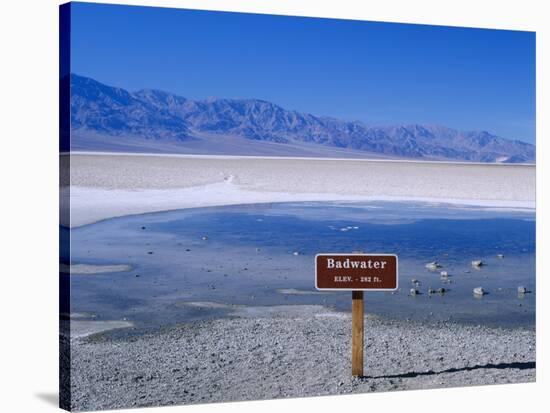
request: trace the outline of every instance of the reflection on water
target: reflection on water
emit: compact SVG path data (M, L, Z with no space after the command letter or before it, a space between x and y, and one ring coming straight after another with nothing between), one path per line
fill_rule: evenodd
M535 319L535 224L533 212L492 210L432 204L380 202L364 203L287 203L193 209L117 218L71 230L72 263L100 265L128 264L133 268L130 272L71 275L72 312L96 314L99 319L128 319L145 328L223 315L226 307L189 306L184 303L200 301L245 305L322 304L346 311L350 308L350 292L314 293L314 255L320 252L363 252L394 253L399 256L400 290L395 293L371 292L365 295L365 311L399 319L432 319L507 326L533 326ZM443 267L437 272L426 270L425 263L437 260ZM418 279L420 295L410 296L411 279ZM471 291L480 286L488 293L478 300ZM480 268L472 268L471 260L481 259L485 265ZM445 288L445 294L428 294L429 289ZM525 286L529 293L517 295L518 286ZM447 271L448 277L440 277L440 271Z

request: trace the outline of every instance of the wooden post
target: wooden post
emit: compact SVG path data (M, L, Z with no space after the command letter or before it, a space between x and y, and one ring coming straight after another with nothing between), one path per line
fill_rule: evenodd
M363 376L363 355L364 333L364 312L363 291L352 291L352 376Z

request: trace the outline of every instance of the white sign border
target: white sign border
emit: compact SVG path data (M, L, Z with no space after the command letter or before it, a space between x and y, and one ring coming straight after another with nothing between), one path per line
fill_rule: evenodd
M354 291L377 292L390 292L397 291L399 287L399 260L397 254L379 253L336 253L317 253L314 258L315 268L314 274L315 282L315 286L316 290L321 291ZM395 257L396 261L396 287L388 289L389 288L370 288L366 289L356 288L319 288L317 284L317 257L326 255L337 256L358 256L362 257L377 256L391 256Z

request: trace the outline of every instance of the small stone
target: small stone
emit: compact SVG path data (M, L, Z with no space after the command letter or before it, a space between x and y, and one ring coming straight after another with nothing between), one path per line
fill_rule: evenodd
M517 289L518 294L523 294L527 293L527 291L526 287L522 286L519 286Z
M428 269L434 271L441 267L441 266L437 261L433 261L433 262L428 263L424 266Z
M443 278L447 278L448 276L448 272L446 271L442 271L441 270L440 275Z
M442 288L438 288L437 291L438 294L444 294L446 291L446 289L441 287Z
M480 297L484 295L485 293L484 289L481 287L477 287L473 289L473 294L476 296Z
M473 267L474 267L478 268L484 265L482 261L480 260L475 260L471 261L472 268Z
M496 254L497 258L502 258L505 256L502 254L497 254L497 256Z
M144 230L147 228L144 226L142 226L141 229Z
M418 290L415 288L411 288L410 291L410 295L412 296L416 296L418 294Z
M427 291L429 295L430 294L434 294L436 291L431 287L429 287Z

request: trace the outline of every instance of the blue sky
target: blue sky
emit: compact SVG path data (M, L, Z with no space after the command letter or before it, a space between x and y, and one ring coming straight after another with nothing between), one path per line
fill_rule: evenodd
M108 84L132 90L152 88L170 91L192 99L209 97L256 98L271 101L289 109L376 124L411 123L434 123L465 130L486 130L503 137L535 142L535 33L527 32L457 28L341 20L244 14L81 3L72 3L72 71Z

